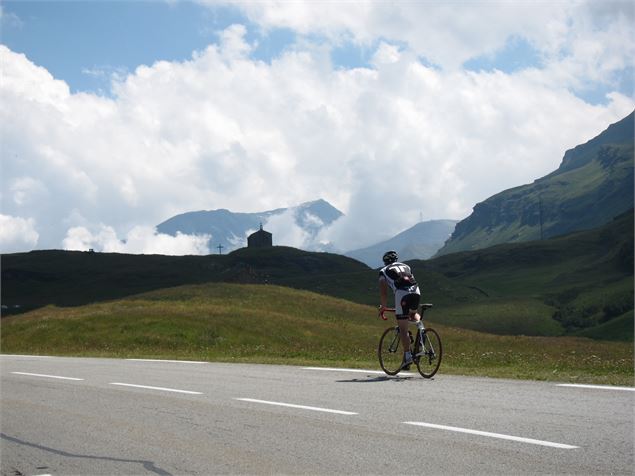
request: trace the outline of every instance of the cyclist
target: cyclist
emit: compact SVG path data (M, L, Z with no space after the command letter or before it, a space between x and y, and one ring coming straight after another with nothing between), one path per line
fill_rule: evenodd
M400 332L400 336L404 349L402 368L408 369L413 360L410 350L410 339L408 333L409 319L418 323L420 319L418 308L420 300L420 291L410 267L398 261L398 255L396 251L392 250L386 252L383 256L384 265L379 272L379 281L381 310L386 309L387 303L388 287L394 292L395 314Z

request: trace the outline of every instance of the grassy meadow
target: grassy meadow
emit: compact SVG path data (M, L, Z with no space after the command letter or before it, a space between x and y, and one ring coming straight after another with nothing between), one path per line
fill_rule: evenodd
M156 290L124 298L72 307L47 306L22 314L2 318L1 347L3 353L134 358L149 358L333 366L379 369L375 351L381 332L393 322L380 320L374 307L306 291L271 285L209 283ZM633 343L595 340L584 337L540 337L496 335L440 324L444 311L442 306L429 311L427 323L439 331L443 339L444 355L439 375L453 374L622 385L633 385Z
M150 358L379 368L375 349L386 323L377 318L375 305L378 301L377 271L350 258L330 253L313 253L286 247L237 250L227 255L187 256L133 255L55 251L40 251L2 255L2 313L0 350L5 353ZM633 211L602 227L548 240L511 244L410 262L420 285L424 302L435 303L428 320L442 335L445 352L440 373L576 382L633 385Z
M425 261L415 260L409 262L420 285L424 301L433 303L445 311L437 318L440 324L500 335L571 336L583 335L598 340L633 341L633 320L620 317L633 310L633 211L602 227L547 240L500 245L485 249L451 254ZM75 252L50 250L2 255L2 292L3 316L22 313L49 305L67 307L130 298L142 293L176 286L209 283L268 284L309 291L365 305L372 305L378 302L377 271L351 258L330 253L313 253L286 247L274 247L266 249L240 249L226 255L186 256L135 255Z

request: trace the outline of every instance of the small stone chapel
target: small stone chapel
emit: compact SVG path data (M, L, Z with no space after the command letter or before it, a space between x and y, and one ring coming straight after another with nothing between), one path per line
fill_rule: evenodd
M272 247L272 234L264 230L263 229L262 224L260 224L260 229L252 234L248 236L248 247L253 248Z

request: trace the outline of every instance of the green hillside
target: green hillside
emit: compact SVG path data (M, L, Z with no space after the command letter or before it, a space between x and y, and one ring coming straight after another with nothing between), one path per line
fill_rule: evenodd
M482 250L451 254L431 260L410 262L421 287L424 301L434 303L438 323L503 335L572 335L585 330L595 339L633 340L633 322L620 317L633 309L633 210L603 227L547 240L501 245ZM312 253L284 247L264 249L241 249L227 255L193 256L153 256L53 251L42 251L2 256L2 294L3 316L47 306L78 306L123 298L144 292L182 285L221 282L252 284L271 284L313 292L373 307L378 303L377 272L350 258L328 253ZM612 321L619 318L622 324L618 326Z
M589 330L587 334L596 338L633 340L633 321L622 321L622 333L602 333L602 325L633 310L633 209L603 227L543 241L500 245L482 250L450 254L428 261L412 263L418 277L432 271L442 275L455 284L480 290L477 300L448 308L445 322L454 325L507 334L536 334L551 335L576 333L583 329Z
M557 236L579 230L590 229L603 225L616 216L632 208L634 199L634 114L632 113L621 121L612 125L600 135L586 143L566 152L559 169L533 183L504 191L476 205L471 216L458 223L452 236L437 254L441 255L468 250L480 249L503 243L530 241Z
M132 255L113 253L96 253L50 250L2 255L2 304L9 307L2 314L21 312L52 304L60 306L75 306L128 296L147 291L186 284L196 284L208 282L264 283L282 283L293 288L295 279L303 279L308 290L312 284L328 290L335 288L338 281L360 282L357 278L347 280L346 276L373 273L367 266L350 258L328 253L313 253L285 247L275 247L266 249L255 249L243 248L226 255L190 256ZM352 298L346 294L347 285L337 289L343 297ZM350 286L352 293L359 292Z
M270 285L245 285L222 283L210 283L203 285L192 285L154 291L122 299L68 308L49 306L27 313L2 319L1 347L3 353L170 359L333 366L379 369L376 357L376 347L383 328L391 324L378 319L375 308L310 292ZM556 338L546 337L498 336L445 326L435 322L436 310L431 310L428 323L440 332L444 345L444 358L438 378L451 374L627 385L633 385L633 346L627 343L603 342L577 337Z
M250 284L272 284L310 291L367 305L378 305L377 271L353 259L329 253L313 253L285 247L254 249L244 248L226 255L188 256L135 255L55 251L41 251L4 255L2 259L2 289L3 315L21 313L48 305L75 306L122 298L143 292L187 284L198 284L212 282L224 282ZM435 271L426 271L426 297L441 305L470 302L479 299L480 291L456 283Z

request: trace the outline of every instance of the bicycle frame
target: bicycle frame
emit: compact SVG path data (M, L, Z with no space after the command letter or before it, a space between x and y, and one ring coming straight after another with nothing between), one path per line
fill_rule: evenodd
M423 337L425 329L422 318L424 309L421 309L420 314L420 319L419 321L409 318L407 320L409 324L416 324L420 322L422 326L418 326L417 337L417 344L414 348L419 348L423 347ZM395 312L395 308L383 308L380 306L379 312L379 316L384 320L388 319L385 315L386 312ZM399 337L399 326L395 326L396 333L396 337L394 341L390 344L390 349L396 348L395 344ZM408 329L408 333L411 341L411 346L414 342L411 332Z
M416 339L413 339L412 331L408 330L408 334L410 341L410 350L421 375L427 378L431 378L437 371L441 361L442 351L441 342L437 332L430 328L426 328L423 324L423 315L426 310L431 308L432 304L422 304L419 308L421 319L417 321L413 319L407 319L408 324L418 324L417 327ZM400 328L398 325L390 328L394 331L392 339L387 349L389 353L395 353L399 347L401 339ZM386 312L395 312L395 308L387 308L379 306L379 316L383 321L388 319L385 315ZM384 337L380 341L379 355L382 368L390 375L396 374L399 370L394 373L391 372L384 367L381 349ZM420 359L425 359L429 365L434 366L430 373L423 369L423 360ZM430 339L430 332L436 339L436 346ZM383 335L387 337L388 328ZM436 360L436 367L434 363Z

